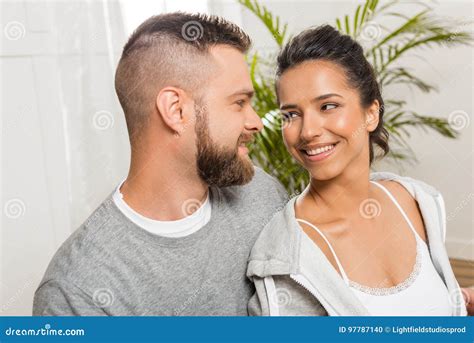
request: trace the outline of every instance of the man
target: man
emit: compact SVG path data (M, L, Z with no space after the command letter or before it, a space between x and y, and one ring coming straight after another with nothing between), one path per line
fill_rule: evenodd
M277 181L252 165L246 146L262 128L262 122L250 105L253 89L244 56L250 45L250 39L239 27L218 17L179 13L172 13L152 17L139 26L125 46L116 72L115 85L118 97L125 114L131 145L131 163L128 177L60 248L52 260L35 294L33 315L247 315L247 303L254 290L245 275L248 253L261 229L286 200L286 193Z

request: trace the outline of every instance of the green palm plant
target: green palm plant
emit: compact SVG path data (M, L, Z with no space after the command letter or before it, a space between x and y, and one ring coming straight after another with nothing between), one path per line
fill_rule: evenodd
M430 48L435 46L448 47L473 44L473 37L469 31L455 29L472 23L467 21L463 24L434 15L432 8L423 2L419 3L420 11L412 16L405 16L395 11L399 1L390 1L380 4L378 0L367 0L362 4L356 7L353 16L348 15L335 19L335 27L340 31L351 36L364 46L366 56L375 69L379 83L384 91L385 111L384 119L386 128L390 134L390 152L387 158L400 166L400 162L415 163L416 157L406 140L410 137L410 128L417 128L427 132L431 130L445 137L456 138L458 133L450 124L448 119L418 113L410 109L405 100L396 96L395 92L390 92L390 87L395 85L412 88L427 93L438 90L436 86L420 78L411 70L403 64L403 58L422 48ZM309 181L308 173L294 161L285 149L281 134L282 124L274 91L274 67L276 51L273 56L259 56L257 52L252 52L248 56L252 81L255 89L254 108L264 121L264 128L250 151L251 158L266 171L277 177L290 193L300 192ZM288 39L287 25L256 0L237 0L240 4L256 15L271 34L277 46L282 47ZM378 24L384 16L396 17L399 25L394 28L387 28Z

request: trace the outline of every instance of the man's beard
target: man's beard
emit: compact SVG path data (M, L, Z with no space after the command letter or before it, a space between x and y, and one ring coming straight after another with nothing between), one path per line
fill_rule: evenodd
M243 157L239 156L238 149L238 145L233 149L229 148L219 147L217 143L213 142L209 134L208 125L208 116L205 107L196 107L196 123L195 127L197 139L197 167L199 176L210 186L223 187L246 184L254 177L254 167L251 161L247 156ZM242 142L251 140L252 135L241 135L237 143L238 144Z

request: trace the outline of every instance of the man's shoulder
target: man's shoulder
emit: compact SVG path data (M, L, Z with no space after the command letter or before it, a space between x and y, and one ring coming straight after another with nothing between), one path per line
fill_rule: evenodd
M255 174L251 181L247 184L240 186L234 186L225 188L224 191L235 194L246 201L254 199L258 200L262 200L266 199L267 202L271 202L286 203L288 199L288 193L280 182L276 178L265 172L262 168L255 166Z
M114 247L117 241L117 237L124 236L123 229L125 223L113 206L113 201L109 195L93 212L61 245L53 257L45 273L42 283L48 282L50 280L65 280L78 281L93 276L96 272L99 264L107 260L105 257Z
M272 218L273 214L284 207L288 200L287 192L277 179L271 176L258 167L255 167L255 174L252 180L247 185L227 187L218 189L220 197L219 201L220 209L226 213L226 224L235 226L239 228L240 235L248 237L252 245L258 234L268 221Z

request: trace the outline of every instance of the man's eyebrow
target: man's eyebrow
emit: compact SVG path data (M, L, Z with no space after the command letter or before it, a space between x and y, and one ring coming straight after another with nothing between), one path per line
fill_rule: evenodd
M228 98L234 97L240 95L246 95L249 99L253 97L254 93L254 90L252 89L242 89L228 96Z
M332 97L338 97L342 98L342 96L338 94L334 93L329 93L317 97L311 100L311 102L315 102L319 101ZM286 104L282 106L281 105L280 110L283 110L291 108L295 108L299 107L295 104Z

